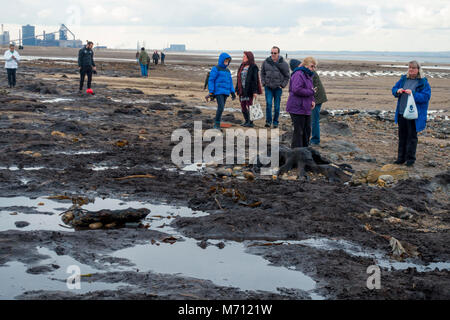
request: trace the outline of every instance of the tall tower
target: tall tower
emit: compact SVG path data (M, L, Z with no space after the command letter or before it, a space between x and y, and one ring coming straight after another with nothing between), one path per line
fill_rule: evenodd
M36 45L35 30L35 26L30 26L29 24L25 26L22 26L22 29L23 45L27 45L34 46Z

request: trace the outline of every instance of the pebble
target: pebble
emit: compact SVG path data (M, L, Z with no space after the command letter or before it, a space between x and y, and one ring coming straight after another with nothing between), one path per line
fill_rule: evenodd
M31 224L25 221L17 221L16 223L15 221L15 226L18 228L23 228Z
M103 227L103 224L100 222L95 222L97 223L93 223L89 224L89 228L93 230L99 229Z

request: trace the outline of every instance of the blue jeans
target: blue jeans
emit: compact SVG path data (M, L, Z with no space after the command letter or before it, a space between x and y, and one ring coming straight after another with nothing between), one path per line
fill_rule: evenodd
M322 103L315 106L315 107L312 111L311 116L312 136L310 142L312 144L319 144L320 142L320 122L319 124L320 118L320 112Z
M148 72L147 65L145 65L141 63L140 62L141 71L141 75L144 76L148 76Z
M228 97L229 96L221 94L215 96L217 103L218 107L217 108L215 120L214 128L220 128L221 118L222 114L224 110L225 104Z
M278 125L278 121L280 110L281 97L282 93L282 89L280 88L273 89L266 87L265 86L266 108L266 123L271 124L272 124L272 100L274 100L274 112L273 123L274 125Z

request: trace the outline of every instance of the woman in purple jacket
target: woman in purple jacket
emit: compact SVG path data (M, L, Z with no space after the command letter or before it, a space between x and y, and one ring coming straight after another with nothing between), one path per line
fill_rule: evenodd
M315 106L313 82L313 71L315 70L317 62L313 57L306 57L301 65L300 60L293 59L290 61L290 65L292 72L289 88L289 95L287 103L286 111L290 113L294 129L292 140L291 148L304 147L308 146L311 133L311 111Z

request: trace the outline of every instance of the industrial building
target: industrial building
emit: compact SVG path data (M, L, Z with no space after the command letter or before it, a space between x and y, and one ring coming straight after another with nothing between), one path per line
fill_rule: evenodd
M186 50L186 45L182 44L170 44L170 46L169 48L165 48L164 51L175 52L185 52Z
M8 31L4 31L3 28L3 23L1 26L0 41L0 45L8 45L10 41L10 36Z
M19 39L11 40L8 31L3 32L3 24L2 27L2 32L0 35L0 44L7 44L11 42L17 43L21 46L37 46L77 48L81 48L83 44L81 40L76 39L75 35L62 23L58 31L50 32L43 31L43 34L36 35L35 27L28 24L19 29ZM69 39L68 34L70 34L72 39ZM58 39L56 38L58 34Z

